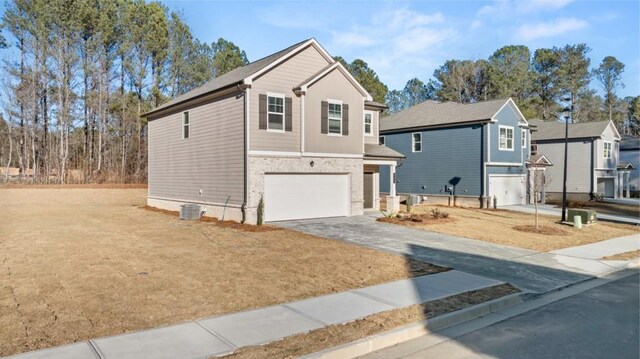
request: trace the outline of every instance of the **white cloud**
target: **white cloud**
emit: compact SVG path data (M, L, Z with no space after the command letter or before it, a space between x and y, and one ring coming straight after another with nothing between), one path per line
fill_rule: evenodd
M480 28L484 24L481 21L477 20L473 20L470 26L471 30L475 30Z
M541 22L533 24L524 24L518 28L515 34L515 40L528 41L544 38L554 37L566 34L567 33L583 29L589 26L588 22L580 19L572 18L560 18L547 22Z
M358 57L367 62L371 68L375 70L383 82L391 88L400 88L412 77L428 78L435 67L441 62L443 49L458 36L454 25L449 22L441 12L425 13L403 8L390 11L374 16L366 24L353 24L349 28L332 32L332 40L327 47L337 55L342 55L348 62Z
M552 11L557 10L563 8L574 1L572 0L530 0L528 1L521 1L517 3L517 10L521 12L546 11Z

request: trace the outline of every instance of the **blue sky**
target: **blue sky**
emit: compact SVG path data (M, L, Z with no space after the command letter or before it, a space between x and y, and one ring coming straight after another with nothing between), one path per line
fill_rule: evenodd
M251 61L267 55L307 38L315 37L330 54L342 56L349 61L358 58L365 60L391 89L401 89L409 78L417 77L426 82L432 75L434 70L448 59L472 59L487 58L497 49L506 45L526 45L533 51L538 48L560 46L584 42L593 49L590 54L592 67L596 67L606 55L613 55L626 65L623 81L627 87L619 90L619 96L635 96L640 94L640 2L636 0L600 1L541 0L535 1L422 1L162 1L172 10L182 12L197 38L210 43L220 37L234 42L244 50ZM601 90L594 79L591 87Z

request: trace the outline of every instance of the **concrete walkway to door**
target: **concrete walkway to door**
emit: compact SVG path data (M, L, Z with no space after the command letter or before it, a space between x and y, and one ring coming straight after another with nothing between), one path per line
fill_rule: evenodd
M423 261L498 280L512 284L522 290L537 293L544 293L625 268L629 265L629 262L603 261L590 257L586 258L560 253L542 252L494 244L476 240L385 223L376 222L377 214L360 216L279 222L274 224L284 227L328 238L350 242L372 248L400 254ZM638 243L637 238L625 237L624 242Z

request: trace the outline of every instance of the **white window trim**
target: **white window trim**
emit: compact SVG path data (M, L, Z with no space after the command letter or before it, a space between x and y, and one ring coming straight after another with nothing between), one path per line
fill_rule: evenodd
M285 100L286 102L285 96L284 94L267 92L267 132L282 133L286 132L285 131L286 121L286 105ZM270 115L269 106L269 97L280 98L282 99L282 105L283 109L282 114L282 129L273 129L269 128L269 113ZM279 114L281 113L271 112L271 113L275 114Z
M522 135L521 142L521 146L522 148L526 148L527 146L527 131L524 129L522 129L521 132L521 137Z
M611 141L603 141L603 158L606 159L610 159L614 156L612 156L613 149L613 145ZM607 156L605 155L606 147L607 144L609 144L609 150L608 152L609 156Z
M363 120L363 132L365 136L367 136L371 137L375 134L373 134L374 130L373 125L373 120L374 116L373 115L373 111L364 111ZM371 132L369 133L366 132L366 116L368 113L371 117L371 119L370 128Z
M422 147L423 149L422 143L423 145L422 137L422 133L420 132L415 132L411 134L412 144L412 152L417 153L422 152ZM416 143L414 135L417 134L420 136L420 142L419 140L420 146L420 150L418 151L415 150L415 145Z
M379 145L386 145L386 139L384 135L379 135L381 136L377 136L379 137L378 142ZM382 139L382 143L380 143L380 139Z
M514 134L515 134L514 128L513 126L509 126L499 125L498 128L498 147L500 151L514 151L515 149L515 138ZM507 132L505 133L505 147L508 143L506 134L507 134L509 129L512 133L512 147L510 148L507 147L503 148L501 147L500 138L500 133L503 128L507 130Z
M181 129L182 135L182 139L189 139L191 135L190 127L191 121L190 115L190 111L183 111L182 114L182 124ZM189 133L187 137L185 137L185 127L189 129L188 130ZM189 122L185 124L185 113L189 119Z
M343 129L344 109L342 100L327 99L327 104L328 102L327 109L327 122L328 120L327 127L327 132L328 136L332 136L341 137L343 132ZM329 113L329 104L340 105L341 110L340 127L340 132L338 133L332 133L330 129L330 123L331 119Z

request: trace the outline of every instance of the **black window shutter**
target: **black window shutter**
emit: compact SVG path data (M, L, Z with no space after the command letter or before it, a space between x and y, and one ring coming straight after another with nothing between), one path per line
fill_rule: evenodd
M292 98L286 96L285 101L285 131L290 132L292 131Z
M342 119L343 117L342 124L342 135L346 136L349 135L349 105L347 104L343 104L342 107Z
M265 94L260 94L259 97L259 129L267 130L267 95Z
M321 104L321 133L324 134L328 134L328 102L326 101L322 101Z

